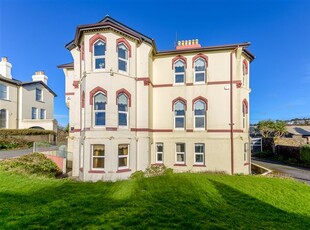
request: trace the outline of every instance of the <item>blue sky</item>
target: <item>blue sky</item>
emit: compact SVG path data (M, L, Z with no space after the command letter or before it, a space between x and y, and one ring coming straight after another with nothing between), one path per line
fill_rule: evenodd
M0 56L8 57L13 66L12 73L14 78L23 81L30 81L34 72L43 69L48 77L48 85L55 91L58 96L55 100L55 117L61 125L65 126L68 122L68 112L64 100L64 73L55 66L73 61L69 52L63 46L73 39L77 25L99 22L106 14L156 40L158 50L173 49L177 32L178 40L198 38L200 43L204 46L237 43L248 41L253 44L248 48L256 57L251 66L251 80L250 85L252 89L250 101L251 111L251 124L264 119L289 119L297 117L310 117L310 0L239 0L213 1L203 0L193 1L151 0L147 1L137 0L77 0L73 1L65 0L0 0Z

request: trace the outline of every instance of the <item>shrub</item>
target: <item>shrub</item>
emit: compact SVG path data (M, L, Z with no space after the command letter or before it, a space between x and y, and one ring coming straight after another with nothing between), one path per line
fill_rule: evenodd
M157 165L158 164L154 164L152 165L147 168L146 167L145 174L148 177L163 175L173 174L171 173L173 173L173 169L169 168L168 169L165 165L161 164Z
M51 160L47 158L44 154L40 153L33 153L17 158L5 159L7 160L0 161L0 170L6 171L19 174L33 174L43 176L52 177L57 176L55 175L59 173L59 169L57 165Z
M8 137L0 136L0 150L12 149L19 148L27 148L32 147L32 142L27 141L23 139L18 138Z
M253 157L266 158L272 157L273 155L273 153L269 151L263 151L261 152L257 152L252 154Z
M305 145L301 147L300 154L300 159L305 163L308 165L310 165L310 145Z
M34 129L0 129L0 135L4 136L21 135L42 135L55 134L55 132L53 131L48 130Z
M141 179L145 177L145 173L143 171L139 170L140 171L137 171L132 174L131 174L130 178L133 179Z

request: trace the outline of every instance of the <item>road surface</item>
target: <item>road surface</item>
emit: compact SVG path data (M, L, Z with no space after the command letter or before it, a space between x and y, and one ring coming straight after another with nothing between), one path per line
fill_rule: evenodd
M271 170L279 173L283 175L291 177L298 180L309 184L310 186L310 169L302 168L298 167L290 166L277 162L270 161L266 160L262 160L257 158L252 158L252 162L256 164L260 165Z
M20 156L25 155L26 155L33 152L33 148L28 148L30 149L11 150L5 150L0 151L0 160L3 159L11 158ZM52 146L50 147L45 147L37 148L37 152L44 151L54 150L58 150L58 147L56 146Z

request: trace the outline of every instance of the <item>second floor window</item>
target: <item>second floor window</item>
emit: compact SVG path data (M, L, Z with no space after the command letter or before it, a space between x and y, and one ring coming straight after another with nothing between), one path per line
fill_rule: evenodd
M5 109L1 109L0 112L0 128L7 128L7 111Z
M174 104L174 125L175 129L184 129L185 127L185 106L183 102L179 101Z
M46 117L46 110L44 109L40 109L40 119L45 119Z
M124 94L123 93L118 96L118 122L119 126L126 127L128 126L128 97Z
M199 100L194 104L194 124L195 129L205 129L206 113L206 105L203 101Z
M42 90L37 88L36 89L36 101L43 101L43 99Z
M93 59L95 69L105 69L105 57L106 47L106 43L101 40L98 40L94 45L94 61Z
M205 82L206 68L206 64L204 60L200 58L195 61L195 67L194 65L195 71L195 83L203 83Z
M97 126L104 126L106 125L106 121L105 117L106 113L106 97L103 93L99 93L94 96L94 125Z
M37 119L37 108L33 107L32 108L32 113L31 118L33 119Z
M246 127L246 116L247 108L245 103L243 103L242 106L242 113L243 115L242 124L244 130Z
M118 46L118 68L119 70L124 72L128 72L128 48L122 43L121 42Z
M8 99L8 87L6 85L2 84L0 84L0 99Z
M177 60L174 65L175 75L175 84L184 84L185 80L185 66L183 61L181 60Z

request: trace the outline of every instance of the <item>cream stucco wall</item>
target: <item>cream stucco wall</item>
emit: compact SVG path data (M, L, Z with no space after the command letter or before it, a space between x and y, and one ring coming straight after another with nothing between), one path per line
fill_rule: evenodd
M7 112L7 127L5 128L12 129L16 129L18 124L17 119L18 114L17 113L18 102L17 97L18 99L18 86L15 85L7 82L1 81L1 78L0 80L0 84L7 86L8 99L7 100L3 99L0 99L0 109L5 109Z

